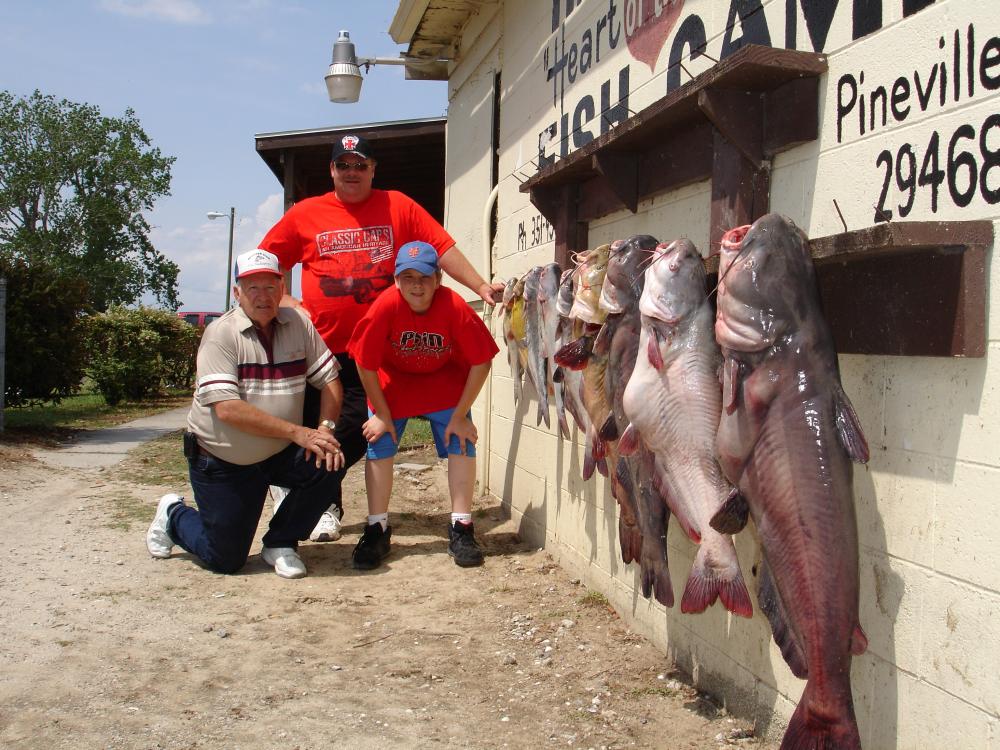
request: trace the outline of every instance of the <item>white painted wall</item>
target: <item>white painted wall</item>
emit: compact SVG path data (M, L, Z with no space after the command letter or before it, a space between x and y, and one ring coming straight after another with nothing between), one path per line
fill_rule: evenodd
M1000 473L1000 269L989 256L988 353L983 359L841 356L843 384L856 406L872 449L871 463L854 471L861 551L861 620L871 642L867 654L854 660L853 688L865 748L1000 748L1000 526L993 521L993 497ZM904 19L901 0L883 0L880 29L853 41L853 3L837 3L822 50L829 56L829 72L820 81L821 138L776 158L770 207L791 217L812 237L842 231L832 200L836 199L851 230L871 225L886 171L878 159L885 150L894 168L902 150L904 184L911 146L919 173L936 132L940 167L947 169L949 143L974 154L978 183L966 206L959 205L944 179L932 211L932 185L916 185L907 220L992 219L1000 229L1000 208L984 195L1000 188L1000 165L982 170L1000 149L1000 97L982 79L1000 79L1000 7L981 0L940 0ZM535 170L539 132L566 115L570 128L578 112L581 130L600 134L599 119L588 119L588 96L599 110L603 83L615 102L620 71L628 69L628 108L637 112L666 93L668 58L681 28L705 27L708 53L718 59L726 42L729 2L683 1L675 26L640 29L627 44L626 10L655 0L584 0L552 33L552 4L535 0L506 0L469 24L462 52L476 63L452 78L448 136L448 226L467 253L474 245L481 208L489 189L480 178L490 138L482 114L487 72L502 63L500 226L494 260L496 275L506 278L553 259L552 231L517 185ZM604 480L580 480L583 449L534 424L534 399L514 408L511 382L503 356L495 361L490 399L489 489L509 505L525 536L540 543L607 597L627 621L662 645L666 654L693 672L699 683L744 712L754 711L778 731L797 701L804 683L789 674L761 614L746 622L716 608L700 616L686 616L641 598L636 566L623 566L618 553L616 507ZM709 186L701 183L644 201L636 215L623 211L590 224L591 246L639 232L669 239L686 234L707 251ZM847 106L853 79L869 111L871 91L909 85L906 116L859 125L859 103L838 119ZM793 25L798 49L815 49L800 0L792 25L783 0L771 0L762 7L771 44L785 47ZM674 590L681 592L694 549L672 524L668 542ZM952 42L957 30L964 50L971 26L975 36L975 90L970 94L965 56L956 96ZM545 72L565 46L569 49L577 43L575 81L554 85ZM750 588L757 547L749 531L736 540ZM898 218L910 192L898 188L893 170L884 204ZM601 57L581 72L581 49L587 34L601 36ZM915 71L923 88L933 74L935 86L924 108L917 99ZM616 49L609 49L608 9L620 31ZM714 64L705 57L683 63L695 75ZM760 14L729 32L736 39L760 21ZM969 180L960 169L953 188L961 195ZM949 74L942 104L939 83L942 63Z

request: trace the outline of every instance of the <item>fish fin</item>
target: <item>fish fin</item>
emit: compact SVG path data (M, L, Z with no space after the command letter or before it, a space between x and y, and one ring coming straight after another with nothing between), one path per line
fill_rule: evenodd
M650 364L657 372L661 371L664 365L662 357L659 348L659 339L657 334L655 328L651 328L647 346L647 357Z
M861 743L852 700L848 691L846 704L826 705L824 700L816 695L816 688L811 680L806 685L799 702L790 720L779 750L812 750L816 748L828 748L838 750L861 750Z
M622 487L625 492L633 495L635 489L632 476L626 460L620 457L615 467L615 477Z
M684 532L693 543L700 544L701 540L701 533L687 517L683 514L679 513L680 507L671 497L666 481L658 473L654 478L654 484L655 488L669 509L678 520Z
M740 367L738 361L733 357L727 357L724 362L723 393L723 407L727 415L733 414L738 406Z
M852 655L859 656L866 652L868 645L868 640L866 635L860 625L856 625L852 633L850 649Z
M699 547L697 554L683 592L680 605L682 613L700 613L704 611L715 602L719 594L719 579L711 575L705 559L707 547Z
M620 436L618 445L619 455L626 456L631 456L637 451L639 438L638 432L630 422L629 424Z
M838 388L834 398L835 417L839 439L849 456L854 462L864 464L868 462L870 456L868 444L856 413L847 395L842 388Z
M788 624L788 618L766 561L761 561L759 568L758 595L758 604L770 623L773 637L781 652L783 657L795 676L805 680L808 676L807 661L802 648Z
M600 355L607 355L610 350L611 340L610 327L602 324L593 340L593 353Z
M746 500L737 488L733 487L720 508L712 517L709 522L710 526L717 531L724 534L735 534L743 530L747 524L749 513L749 507Z
M564 345L555 353L554 358L555 362L559 365L574 370L582 370L586 365L589 360L592 349L592 339L588 336L581 336L581 337Z
M675 601L672 586L666 561L649 562L644 557L640 561L640 580L644 597L648 599L653 595L657 602L668 608L673 607Z
M571 436L569 424L566 415L565 408L557 408L557 414L560 433L564 439L569 440Z
M536 426L541 424L544 421L546 428L550 427L550 418L547 401L540 396L538 401L536 419Z
M595 460L599 460L605 457L606 453L606 446L603 441L599 439L592 425L588 430L588 442L590 446L590 450Z
M553 370L552 377L553 383L563 383L565 379L565 375L562 367L558 366Z
M639 528L635 525L634 520L631 522L623 515L619 515L619 540L621 548L621 553L622 561L627 564L638 561L641 555L642 537Z
M652 593L658 603L668 608L673 607L675 600L668 565L666 543L666 533L669 515L665 506L657 496L654 501L661 504L663 513L662 522L654 524L649 533L643 533L642 542L642 554L640 560L640 579L644 596L648 599ZM643 496L639 502L648 502L649 487L643 488L640 480L640 485Z
M725 579L720 583L719 594L720 600L728 611L736 615L750 619L753 615L753 608L751 598L741 572L733 579Z
M752 603L741 573L737 568L734 576L720 576L707 561L708 547L700 546L682 596L681 609L683 613L701 613L719 599L727 610L737 615L748 618L752 617Z
M593 475L596 468L596 461L589 451L585 451L582 472L582 477L585 481L590 479Z
M608 417L600 428L598 435L600 439L606 442L611 442L617 440L619 436L618 426L613 413L609 413Z
M608 477L609 473L608 467L606 459L602 456L601 458L597 459L596 464L597 471L604 477Z

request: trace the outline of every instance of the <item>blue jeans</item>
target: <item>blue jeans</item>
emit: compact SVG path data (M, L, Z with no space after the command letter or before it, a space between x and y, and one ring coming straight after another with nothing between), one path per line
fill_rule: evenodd
M181 505L175 506L170 515L168 526L170 536L177 545L200 558L207 567L221 573L234 573L241 569L247 560L263 507L269 484L292 489L274 516L262 541L265 547L297 547L298 541L306 539L330 503L335 488L339 488L345 470L330 472L304 459L304 450L293 443L280 452L258 463L244 466L227 462L201 451L196 457L188 458L190 480L198 509Z

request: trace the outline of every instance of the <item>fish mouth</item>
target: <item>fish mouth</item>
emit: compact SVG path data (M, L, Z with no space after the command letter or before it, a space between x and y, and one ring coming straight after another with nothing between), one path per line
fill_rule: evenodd
M761 351L770 347L770 342L760 334L759 330L755 329L752 325L735 321L724 315L720 310L715 323L715 337L720 346L735 351L751 353Z

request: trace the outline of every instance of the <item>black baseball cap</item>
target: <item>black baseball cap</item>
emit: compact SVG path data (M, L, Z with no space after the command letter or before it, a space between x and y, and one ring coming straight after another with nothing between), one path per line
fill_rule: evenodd
M348 134L340 137L334 142L331 157L331 162L346 154L354 154L364 159L368 159L373 158L373 156L370 144L365 138L355 134Z

